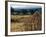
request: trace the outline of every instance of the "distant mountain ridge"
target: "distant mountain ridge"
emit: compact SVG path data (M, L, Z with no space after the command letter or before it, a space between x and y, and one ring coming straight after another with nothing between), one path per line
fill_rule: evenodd
M30 15L31 14L37 11L41 14L41 10L43 10L41 8L37 8L29 9L15 9L11 7L11 14L13 15L19 15L20 14L21 16L21 13L24 14L24 15L29 13L30 11ZM17 13L18 14L16 14L16 13Z

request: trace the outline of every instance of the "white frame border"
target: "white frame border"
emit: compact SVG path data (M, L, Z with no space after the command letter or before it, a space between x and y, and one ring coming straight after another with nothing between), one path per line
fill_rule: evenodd
M44 4L40 4L30 3L22 3L24 4L33 5L37 5L42 6L42 30L40 31L34 31L22 32L11 32L10 29L10 5L13 4L17 4L19 3L17 2L8 2L8 35L14 35L25 34L31 34L40 33L44 33ZM19 4L23 4L21 3L20 3Z

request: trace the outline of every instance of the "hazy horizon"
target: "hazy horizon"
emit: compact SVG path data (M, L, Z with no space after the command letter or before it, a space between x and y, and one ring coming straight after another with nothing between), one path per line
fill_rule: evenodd
M15 9L16 8L21 9L25 9L36 8L41 8L41 6L31 5L13 5L15 4L11 5L11 7Z

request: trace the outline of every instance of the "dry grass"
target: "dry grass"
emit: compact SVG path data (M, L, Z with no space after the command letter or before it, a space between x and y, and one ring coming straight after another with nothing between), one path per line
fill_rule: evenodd
M11 26L12 24L11 31L15 32L20 31L18 32L23 31L24 31L24 23L12 23Z
M40 14L36 14L36 13L32 15L23 15L25 16L21 15L23 16L15 15L11 15L11 20L12 18L11 25L11 31L14 32L27 31L32 31L41 30L41 25L42 27L41 23L42 25L41 20L41 15Z

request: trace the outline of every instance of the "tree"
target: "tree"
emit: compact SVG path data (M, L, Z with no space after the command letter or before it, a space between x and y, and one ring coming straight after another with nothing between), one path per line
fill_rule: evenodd
M27 12L27 10L26 9L22 9L23 14L25 15Z
M34 10L32 9L30 9L31 14L35 13L34 12Z
M11 15L15 14L14 13L12 13L16 11L11 7Z

